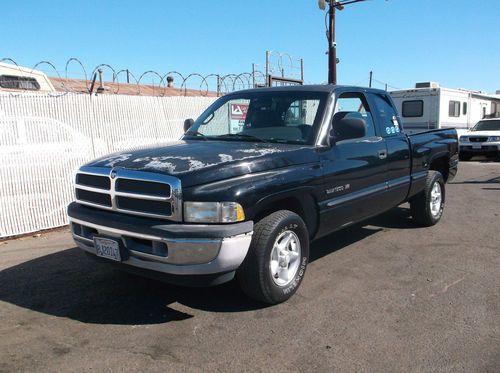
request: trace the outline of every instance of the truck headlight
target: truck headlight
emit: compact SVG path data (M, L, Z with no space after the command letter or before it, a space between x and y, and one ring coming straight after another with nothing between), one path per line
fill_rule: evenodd
M242 206L235 202L184 202L184 219L186 222L199 223L230 223L242 221L245 219L245 215Z
M466 136L461 136L460 139L460 141L467 142L469 141L469 138Z
M492 136L488 138L488 140L489 142L493 142L500 141L500 136Z

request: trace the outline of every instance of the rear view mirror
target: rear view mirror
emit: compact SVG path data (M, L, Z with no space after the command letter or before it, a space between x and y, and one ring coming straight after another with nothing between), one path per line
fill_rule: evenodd
M190 118L184 121L184 132L187 132L191 127L194 123L194 120Z
M351 139L362 138L366 136L367 130L367 126L365 120L360 118L344 117L342 118L334 118L333 123L333 127L330 133L330 140L331 144L341 141Z

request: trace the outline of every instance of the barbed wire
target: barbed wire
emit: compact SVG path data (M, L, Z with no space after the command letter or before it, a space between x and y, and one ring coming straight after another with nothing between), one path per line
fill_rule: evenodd
M3 57L0 61L14 65L18 69L21 76L39 71L46 73L57 92L48 92L55 97L71 93L99 94L104 92L108 94L126 94L156 96L177 95L184 95L219 96L237 90L245 89L266 85L266 74L258 70L248 72L224 74L210 73L205 75L195 72L185 75L180 72L172 70L164 74L154 70L148 70L136 76L132 71L126 68L117 69L110 64L102 63L91 69L86 69L85 65L78 58L72 57L65 62L63 75L53 62L45 60L36 63L30 68L24 67L11 57ZM33 91L21 86L9 93L15 94L21 91ZM76 66L80 72L70 71L70 66ZM90 76L86 71L91 71Z
M285 76L289 78L303 79L303 59L295 57L285 52L273 51L271 50L266 53L266 60L267 71L270 75L279 76Z

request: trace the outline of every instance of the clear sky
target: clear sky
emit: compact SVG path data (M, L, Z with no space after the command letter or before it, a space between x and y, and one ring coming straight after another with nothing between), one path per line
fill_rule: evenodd
M327 64L324 13L318 9L317 0L218 1L198 0L119 0L17 0L2 2L0 44L0 58L10 57L21 65L31 67L40 60L49 60L64 74L65 61L71 57L78 57L90 72L99 63L108 63L116 69L128 68L137 76L148 69L164 73L175 69L186 75L190 73L238 73L251 71L252 62L264 67L266 50L282 51L304 59L306 82L321 83L327 81ZM436 81L445 86L483 90L491 93L500 88L500 0L372 0L347 6L337 17L337 39L339 63L338 71L340 84L368 85L369 70L373 70L375 79L397 88L408 88L418 81ZM71 69L76 73L80 71L74 64Z

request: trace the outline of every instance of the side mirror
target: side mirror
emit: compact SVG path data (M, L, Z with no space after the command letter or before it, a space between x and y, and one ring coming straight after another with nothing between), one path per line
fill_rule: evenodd
M184 132L186 132L191 128L194 123L194 120L190 118L184 121Z
M337 121L334 121L333 128L330 132L330 143L333 144L340 141L365 137L367 132L367 126L365 120L360 118L353 118L345 117Z

